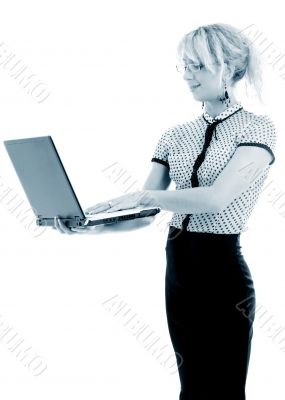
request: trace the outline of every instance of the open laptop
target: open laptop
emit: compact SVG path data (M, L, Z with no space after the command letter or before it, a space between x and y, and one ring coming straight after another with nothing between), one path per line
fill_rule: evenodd
M62 163L51 136L36 137L3 141L6 149L27 197L36 217L36 223L40 226L54 226L54 217L57 215L61 218L67 227L89 226L114 223L116 222L155 215L160 212L160 208L147 207L141 206L129 209L111 212L102 212L91 215L85 215L82 209Z

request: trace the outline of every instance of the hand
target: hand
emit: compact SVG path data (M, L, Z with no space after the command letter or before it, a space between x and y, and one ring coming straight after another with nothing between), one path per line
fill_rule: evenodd
M60 218L61 217L57 216L55 217L54 218L54 224L53 229L57 229L60 233L72 235L77 233L81 234L85 233L100 233L104 225L86 226L72 228L68 228Z
M75 233L79 233L98 234L119 232L130 231L142 228L147 226L154 221L154 217L152 216L146 217L132 220L122 221L110 224L105 224L87 227L88 226L73 228L69 228L63 223L59 216L54 218L54 224L53 229L57 229L61 233L65 233L71 235Z
M136 192L132 192L127 194L104 202L98 203L84 210L86 216L94 214L101 212L109 212L127 209L134 208L140 206L146 206L148 207L154 205L154 199L150 195L148 191L138 191ZM110 200L112 206L108 205Z

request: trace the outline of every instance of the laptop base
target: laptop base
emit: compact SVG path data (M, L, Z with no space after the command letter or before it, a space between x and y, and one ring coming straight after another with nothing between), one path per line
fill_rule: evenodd
M155 215L161 211L158 207L153 209L149 209L140 211L136 213L131 214L105 218L100 219L92 220L92 217L81 218L77 216L73 218L69 218L59 217L64 223L67 227L72 228L87 226L92 226L96 225L109 224L115 223L120 221L129 220L137 218L147 217L150 216ZM54 218L43 218L38 216L35 223L39 226L54 226Z

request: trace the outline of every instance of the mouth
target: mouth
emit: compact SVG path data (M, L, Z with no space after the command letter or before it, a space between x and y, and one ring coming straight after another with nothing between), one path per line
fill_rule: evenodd
M194 90L201 86L199 83L198 85L193 85L189 87L191 88L189 89Z

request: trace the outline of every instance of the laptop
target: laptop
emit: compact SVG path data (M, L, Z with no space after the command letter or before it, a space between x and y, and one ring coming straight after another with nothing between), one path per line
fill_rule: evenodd
M145 217L152 216L160 212L160 208L148 207L143 206L111 212L101 212L91 215L85 215L69 179L51 136L43 136L20 139L3 141L6 149L30 204L36 217L36 224L40 226L54 226L54 217L57 215L61 218L67 227L93 226L98 225L115 223L121 221Z

